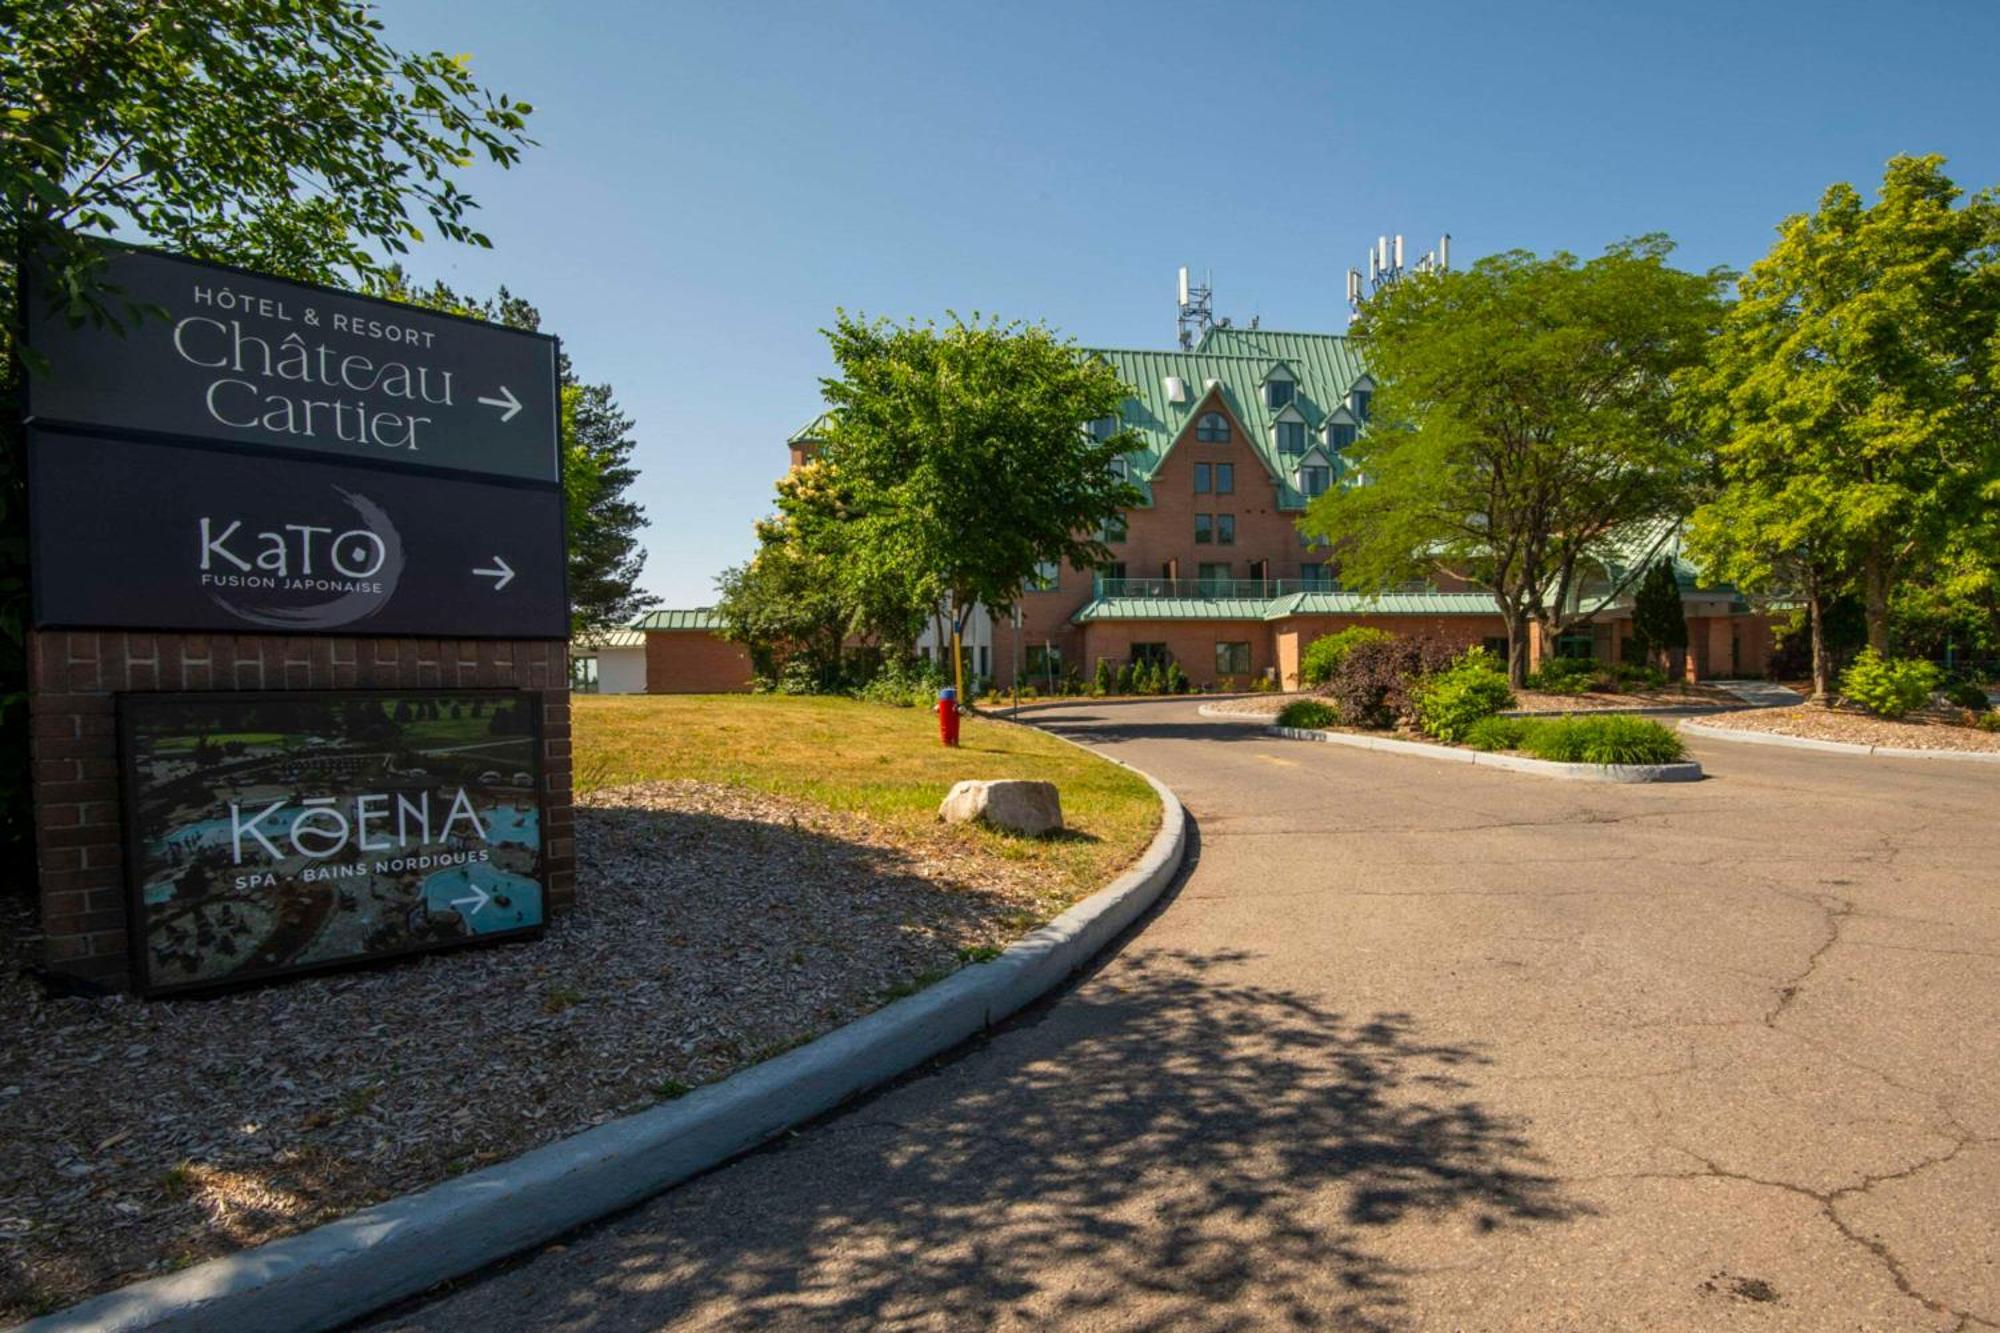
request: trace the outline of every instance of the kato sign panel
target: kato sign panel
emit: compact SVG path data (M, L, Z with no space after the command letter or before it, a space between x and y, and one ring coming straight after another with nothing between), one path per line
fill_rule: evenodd
M278 456L121 441L76 433L29 432L33 599L36 626L493 638L561 638L568 633L561 494L555 487L507 485Z
M136 975L147 994L207 988L470 943L539 934L545 918L538 693L517 690L122 695L120 737L126 784L130 929Z
M48 363L47 373L28 376L27 420L110 430L139 430L365 461L421 465L545 482L558 481L556 355L551 337L152 252L111 248L104 280L122 290L123 300L158 309L124 330L70 322L49 303L34 265L28 268L27 341Z

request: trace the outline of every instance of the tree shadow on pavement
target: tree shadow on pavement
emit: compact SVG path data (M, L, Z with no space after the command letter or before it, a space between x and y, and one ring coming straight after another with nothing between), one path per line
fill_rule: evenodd
M1406 1221L1484 1231L1558 1221L1586 1210L1562 1197L1517 1124L1483 1109L1471 1079L1488 1059L1473 1047L1426 1040L1408 1014L1340 1015L1299 994L1234 980L1245 955L1130 952L1079 990L971 1053L645 1207L582 1241L462 1294L561 1328L934 1325L977 1328L1032 1320L1220 1329L1280 1326L1385 1329L1404 1323L1404 1271L1375 1251L1370 1234ZM417 1312L403 1327L460 1327L481 1308L447 1303Z

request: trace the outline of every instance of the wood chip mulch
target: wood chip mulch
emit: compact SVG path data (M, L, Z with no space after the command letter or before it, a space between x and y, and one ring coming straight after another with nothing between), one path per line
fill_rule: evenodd
M579 902L535 942L427 957L373 970L309 978L208 999L51 998L27 972L40 957L30 903L0 899L0 1122L0 1323L68 1304L99 1291L289 1234L639 1110L805 1042L961 965L968 953L1006 944L1068 905L1064 891L953 827L911 834L795 801L730 787L675 781L598 792L576 811Z
M1520 691L1516 693L1516 711L1534 713L1575 713L1688 707L1701 708L1719 707L1738 708L1745 706L1743 699L1718 687L1701 682L1654 689L1634 689L1617 692L1593 692L1573 694Z
M1864 745L1939 751L2000 752L2000 733L1982 731L1965 723L1965 714L1956 710L1911 715L1894 722L1846 707L1831 709L1809 705L1796 707L1754 710L1703 720L1705 725Z

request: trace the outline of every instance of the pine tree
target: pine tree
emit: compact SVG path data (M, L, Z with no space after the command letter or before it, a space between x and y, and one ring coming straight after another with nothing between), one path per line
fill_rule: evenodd
M1633 640L1650 661L1685 650L1689 639L1680 589L1671 559L1662 558L1650 568L1635 591L1633 611Z

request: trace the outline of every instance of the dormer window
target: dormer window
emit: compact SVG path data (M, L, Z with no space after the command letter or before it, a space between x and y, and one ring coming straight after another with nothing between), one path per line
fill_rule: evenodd
M1119 421L1118 416L1107 416L1090 422L1088 427L1090 435L1094 438L1100 440L1107 439L1117 432Z
M1299 468L1299 488L1302 494L1309 499L1321 496L1328 490L1331 482L1331 468L1323 464L1307 464Z
M1357 421L1364 423L1369 419L1370 406L1372 398L1372 391L1360 388L1356 388L1349 393L1347 401L1348 408Z
M1109 470L1112 477L1119 482L1126 482L1129 478L1129 466L1127 460L1123 457L1116 457L1110 461Z
M1274 378L1265 382L1266 407L1271 410L1278 410L1292 403L1295 395L1295 385L1288 379Z
M1306 427L1304 421L1281 421L1276 424L1276 437L1278 449L1282 453L1298 454L1304 452L1306 447Z
M1196 426L1196 437L1199 442L1218 443L1227 443L1231 437L1227 419L1223 414L1216 412L1207 412L1199 417Z
M1328 424L1326 428L1326 443L1329 448L1338 451L1346 448L1354 444L1357 436L1357 427L1353 424L1335 421Z

